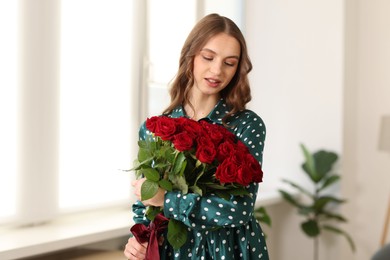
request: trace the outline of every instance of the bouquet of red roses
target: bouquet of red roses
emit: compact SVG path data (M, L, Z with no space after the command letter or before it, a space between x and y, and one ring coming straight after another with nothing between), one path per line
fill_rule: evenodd
M146 119L146 127L152 134L147 139L138 142L139 148L138 156L135 162L134 167L137 177L145 177L146 179L141 188L141 200L151 199L157 192L160 187L168 191L178 190L185 194L190 192L202 195L209 193L213 193L225 199L229 199L231 195L250 196L245 187L253 182L261 182L263 174L260 163L250 154L248 149L242 142L238 141L234 135L222 126L204 121L195 121L185 117L173 118L162 116L157 116ZM171 219L168 224L168 242L175 248L179 248L186 242L187 234L186 228L182 222ZM151 221L161 212L160 208L148 207L146 214Z

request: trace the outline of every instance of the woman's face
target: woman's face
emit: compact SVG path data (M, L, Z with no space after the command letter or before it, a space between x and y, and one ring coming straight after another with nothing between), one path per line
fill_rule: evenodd
M231 81L237 70L240 57L240 44L235 38L224 33L220 33L210 39L203 47L194 59L194 67L193 71L194 79L194 85L192 90L202 95L212 95L219 98L219 94L229 83Z

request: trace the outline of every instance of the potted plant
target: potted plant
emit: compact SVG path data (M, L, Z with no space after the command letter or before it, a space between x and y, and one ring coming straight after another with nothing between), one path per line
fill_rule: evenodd
M340 176L333 172L333 166L339 157L336 153L323 150L318 151L314 153L310 153L302 143L301 148L305 158L302 168L304 173L308 176L312 184L313 188L310 190L299 185L289 180L283 179L283 181L299 192L298 193L303 196L295 196L285 190L279 189L279 191L285 200L298 209L298 213L304 217L301 227L302 231L309 237L314 239L314 259L317 260L319 255L319 237L323 231L328 231L342 235L346 238L352 250L355 251L355 246L353 240L346 232L331 223L338 222L347 222L346 218L336 212L338 206L346 201L329 194L329 188L339 182ZM308 202L303 202L302 198L306 198Z

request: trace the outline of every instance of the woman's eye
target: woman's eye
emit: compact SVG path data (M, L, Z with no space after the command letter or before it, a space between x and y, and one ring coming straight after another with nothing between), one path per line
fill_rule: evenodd
M203 57L204 59L210 61L214 59L212 57L204 56Z
M228 66L232 66L231 67L235 66L235 63L227 62L224 63Z

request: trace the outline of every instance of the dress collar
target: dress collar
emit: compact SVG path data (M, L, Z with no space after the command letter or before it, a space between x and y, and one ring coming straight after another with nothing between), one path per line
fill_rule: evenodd
M205 117L198 120L206 120L210 121L214 123L222 124L222 120L225 115L229 112L229 110L228 106L223 98L221 98L210 113ZM185 111L182 105L181 105L176 108L171 112L172 117L188 117L185 113Z

